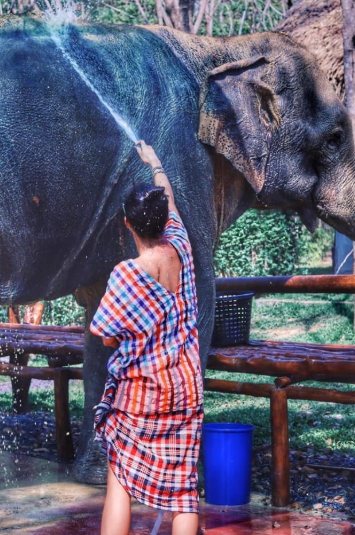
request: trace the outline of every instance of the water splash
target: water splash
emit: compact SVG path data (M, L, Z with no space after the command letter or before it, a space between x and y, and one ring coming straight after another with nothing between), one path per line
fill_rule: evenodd
M75 11L77 10L75 4L69 1L65 3L60 1L56 2L55 9L45 11L44 18L50 27L59 28L65 24L75 24L79 18Z
M53 41L61 52L63 56L86 84L97 97L102 105L108 110L118 125L134 143L137 143L138 139L126 120L125 120L106 102L100 93L88 78L87 76L75 60L65 49L61 37L61 35L64 25L68 23L75 23L78 19L71 4L62 7L62 9L58 8L56 12L46 12L45 20L47 21Z

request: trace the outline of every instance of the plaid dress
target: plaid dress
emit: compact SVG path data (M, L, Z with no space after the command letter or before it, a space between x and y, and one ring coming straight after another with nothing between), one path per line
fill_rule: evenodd
M163 236L175 247L181 261L180 282L176 293L170 292L132 260L123 261L115 267L110 277L106 292L94 317L90 328L92 333L104 337L116 337L120 344L108 361L108 379L103 396L95 414L95 425L98 439L103 440L103 449L106 453L113 471L124 488L142 503L166 510L188 512L198 512L197 475L197 463L202 421L203 385L199 359L197 325L197 304L191 246L185 229L179 217L171 212Z

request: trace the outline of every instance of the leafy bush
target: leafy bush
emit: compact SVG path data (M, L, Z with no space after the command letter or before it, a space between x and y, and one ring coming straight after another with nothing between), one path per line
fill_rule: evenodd
M73 296L69 295L52 301L46 301L42 320L42 324L47 325L85 325L85 309L77 304ZM0 322L7 322L8 320L7 307L3 305L0 309ZM20 317L23 321L25 306L20 306Z
M292 274L299 261L299 240L301 229L301 224L298 218L294 213L277 211L261 212L254 210L249 210L221 236L218 247L215 253L215 270L217 276L248 276Z
M319 265L326 257L331 252L334 241L335 230L327 225L319 221L319 225L313 234L309 232L303 227L300 234L299 251L299 259L300 265L309 266Z
M43 323L50 325L85 325L85 309L77 304L72 294L55 300L46 302L46 305L43 317Z

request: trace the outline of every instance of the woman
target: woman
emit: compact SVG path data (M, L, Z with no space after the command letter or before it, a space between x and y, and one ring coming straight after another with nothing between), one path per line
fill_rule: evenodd
M108 464L107 492L102 521L101 535L128 535L130 527L130 500L132 496L142 503L173 513L173 535L196 535L198 526L197 462L198 458L203 414L203 388L198 349L196 291L191 246L174 201L174 195L169 181L153 148L140 141L136 146L139 155L144 163L152 167L154 186L143 185L134 189L124 203L125 223L132 234L138 251L138 258L119 263L111 274L106 292L91 324L91 333L103 337L103 343L115 349L108 363L109 376L103 397L95 415L97 437L103 441L103 451L107 454Z

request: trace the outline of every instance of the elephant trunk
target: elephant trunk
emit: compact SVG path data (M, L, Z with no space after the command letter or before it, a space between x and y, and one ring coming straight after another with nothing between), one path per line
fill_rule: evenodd
M322 180L315 190L314 199L318 217L337 230L351 239L355 241L355 194L354 190L355 176L355 160L348 163L342 170L341 173L329 173L325 180ZM336 183L333 176L338 176ZM339 176L342 176L340 181Z

